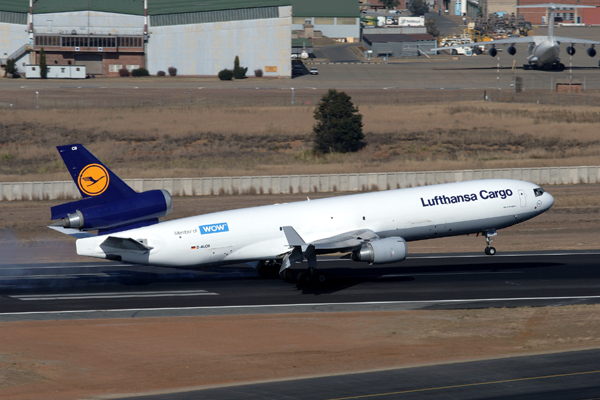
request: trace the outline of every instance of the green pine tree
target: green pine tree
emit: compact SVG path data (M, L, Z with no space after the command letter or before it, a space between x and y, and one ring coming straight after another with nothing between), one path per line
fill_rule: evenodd
M314 139L314 148L315 152L322 154L333 152L343 153L357 151L364 145L363 141L364 137L362 130L362 115L358 113L358 108L353 105L350 96L343 92L338 92L331 88L321 99L314 112L314 117L317 122L313 127Z
M240 67L240 64L239 57L236 55L234 62L234 64L233 75L235 79L242 79L246 78L246 74L248 69L247 67Z
M40 71L40 75L42 79L46 79L47 77L47 68L46 55L44 50L42 46L40 52L39 61Z

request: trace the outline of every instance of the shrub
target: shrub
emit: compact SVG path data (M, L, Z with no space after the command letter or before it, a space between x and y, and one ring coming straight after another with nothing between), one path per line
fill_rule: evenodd
M5 76L11 77L11 78L15 76L17 73L16 60L14 59L8 59L6 62L5 72Z
M125 68L123 68L119 70L119 75L122 77L128 77L130 76L130 72Z
M157 72L157 76L162 77L166 76L166 75L165 71L161 71L163 70Z
M168 68L168 72L170 76L177 76L177 68L171 66L171 67Z
M254 71L255 77L261 77L263 76L263 72L262 69L257 69L255 70Z
M148 70L144 68L139 68L131 71L131 75L135 77L148 76L150 75Z
M220 80L232 80L234 74L232 70L226 69L222 69L224 70L219 71L218 76Z

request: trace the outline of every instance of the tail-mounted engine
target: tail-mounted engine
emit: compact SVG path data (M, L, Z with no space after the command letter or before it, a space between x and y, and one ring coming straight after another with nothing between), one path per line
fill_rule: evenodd
M363 244L352 252L352 259L355 261L362 261L367 262L370 264L382 264L402 261L406 258L407 252L407 246L405 240L400 237L391 237L383 239L374 240Z
M52 219L61 219L52 225L86 231L93 230L107 230L146 222L146 225L157 222L158 218L165 216L171 213L173 206L171 195L165 190L151 190L128 197L101 203L101 198L89 198L52 207Z

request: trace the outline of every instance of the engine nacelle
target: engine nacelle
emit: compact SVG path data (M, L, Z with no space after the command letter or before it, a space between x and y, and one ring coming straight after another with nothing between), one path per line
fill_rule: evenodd
M402 261L406 258L407 252L407 246L405 240L400 237L390 237L383 239L370 241L362 244L360 248L353 251L352 254L352 259L355 261L363 261L372 264L382 264Z
M491 47L488 51L488 54L492 57L496 57L498 52L496 48L495 47Z
M567 54L571 55L572 57L576 52L576 50L574 46L568 46L566 49Z
M511 45L512 46L509 46L507 50L508 54L513 55L515 55L517 51L515 47Z
M594 47L591 47L587 49L587 54L591 57L595 57L596 55L596 51Z
M75 208L75 212L70 213L56 224L68 228L80 229L85 231L90 230L103 230L153 220L167 215L171 213L173 206L172 199L168 191L164 190L151 190L126 198L120 199L98 204L87 204L86 199L75 202L69 204Z

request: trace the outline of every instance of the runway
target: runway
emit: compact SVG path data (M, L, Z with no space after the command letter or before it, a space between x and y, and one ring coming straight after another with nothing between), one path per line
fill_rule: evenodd
M115 318L317 312L474 308L590 304L600 303L600 251L539 253L500 253L493 257L477 254L433 255L413 255L403 262L384 268L371 269L348 260L325 258L320 261L321 269L331 276L336 276L332 283L319 287L287 283L277 279L261 279L252 269L242 266L225 267L202 270L183 270L106 262L0 265L0 321L94 318Z
M553 306L600 303L600 251L558 251L534 253L499 253L493 257L479 254L414 255L402 263L380 270L352 269L364 265L345 260L328 258L320 260L321 269L340 277L326 287L305 287L275 279L261 279L253 270L240 266L193 271L104 262L10 265L0 265L0 321L63 320L67 319L159 317L316 312L320 313L361 311L488 308L526 306ZM593 349L584 351L548 354L384 370L208 388L190 388L160 393L144 393L141 399L248 399L293 399L304 400L453 398L458 399L593 399L600 393L600 350ZM370 272L384 273L378 277Z
M244 385L135 397L140 400L187 399L218 399L239 400L252 398L257 400L276 399L305 400L403 399L495 399L499 400L518 399L538 400L555 399L597 399L600 392L600 350L561 353L524 357L518 357L413 368L394 369L382 371Z

